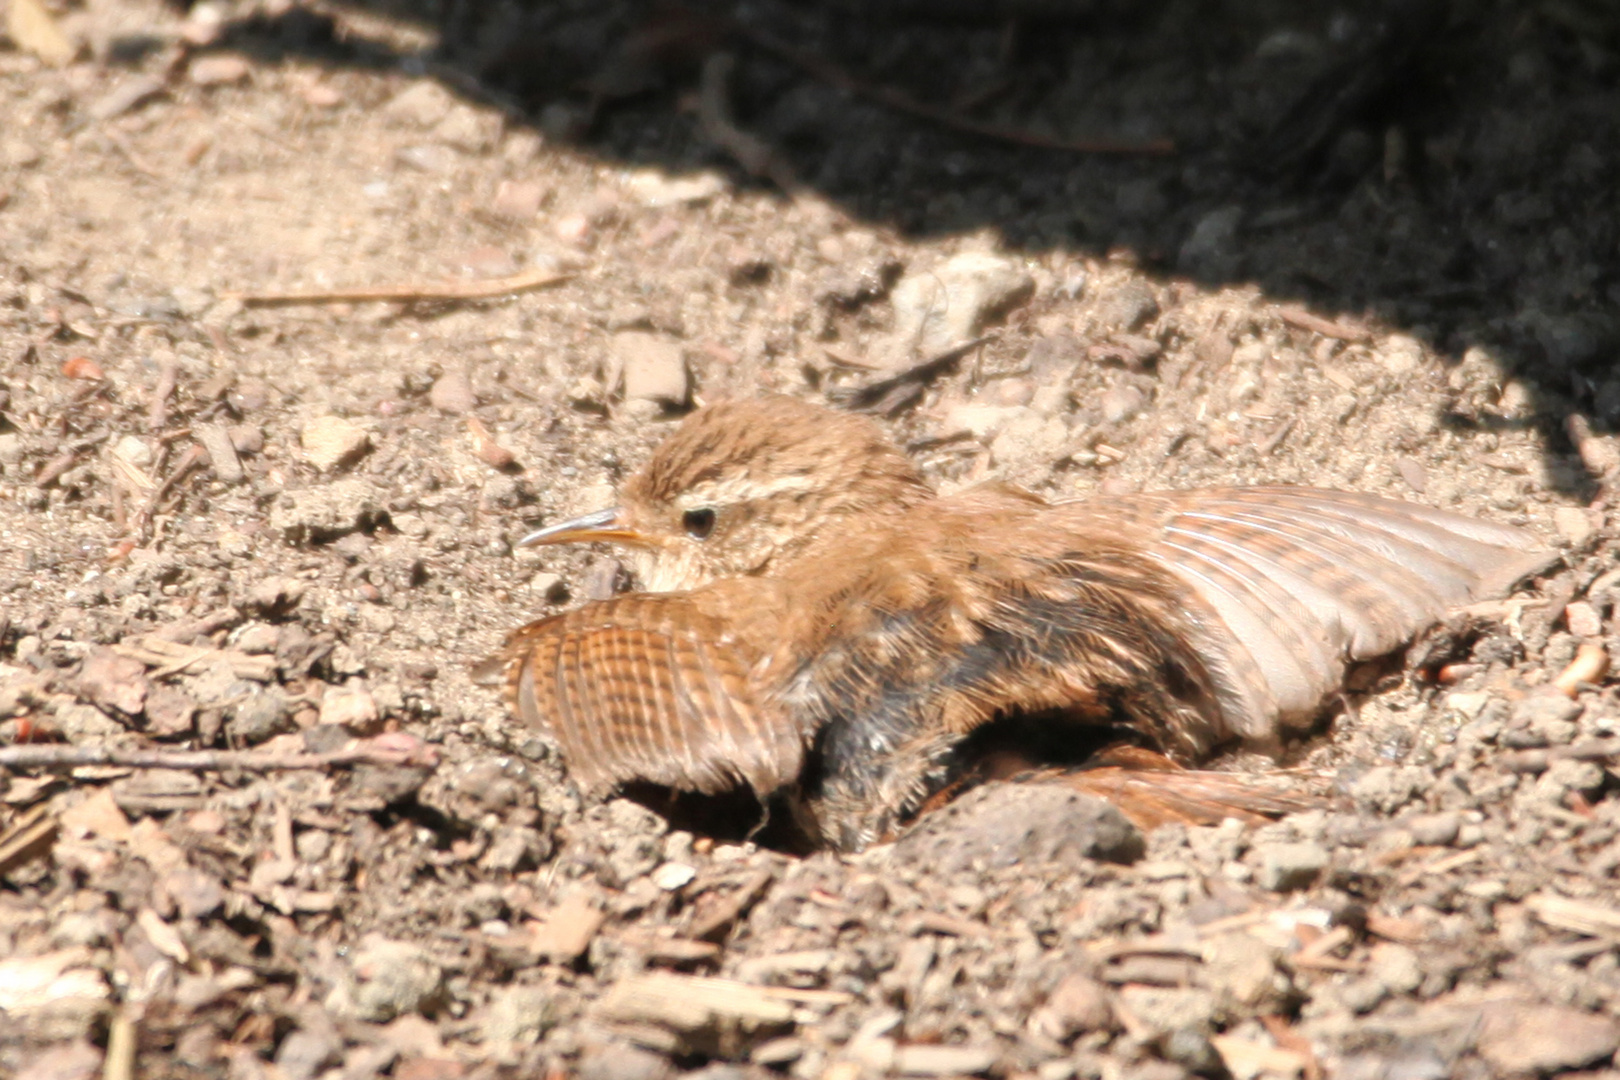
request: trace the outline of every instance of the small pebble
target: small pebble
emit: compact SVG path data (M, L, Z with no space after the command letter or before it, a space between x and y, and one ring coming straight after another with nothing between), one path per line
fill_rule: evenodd
M373 696L364 689L334 689L328 691L320 701L319 722L324 725L341 726L357 733L368 733L375 725L379 718L379 710Z
M1376 980L1394 994L1406 994L1417 990L1422 984L1424 976L1423 965L1417 953L1409 947L1395 943L1381 942L1372 947L1367 976Z
M210 464L216 476L221 482L229 485L241 482L245 476L236 448L226 428L222 425L211 423L198 423L193 426L194 435L208 453Z
M328 471L351 462L366 452L370 446L370 437L364 429L341 417L329 415L310 420L301 430L301 443L306 459L319 470Z
M490 1003L482 1028L485 1043L538 1042L556 1021L556 1008L553 993L544 987L523 985L514 985L500 988Z
M950 1046L918 1044L898 1047L894 1054L894 1072L904 1076L960 1076L987 1073L997 1062L996 1050L987 1047Z
M1116 1021L1106 988L1096 979L1082 973L1071 973L1062 980L1049 996L1046 1005L1032 1017L1032 1021L1042 1033L1057 1041L1067 1043L1083 1032L1112 1030Z
M1596 532L1591 513L1583 508L1568 506L1560 506L1553 510L1553 521L1556 529L1562 539L1572 547L1581 548L1587 544Z
M1160 305L1153 289L1147 282L1138 278L1133 278L1125 283L1101 293L1092 306L1091 316L1100 331L1132 333L1160 313Z
M1384 341L1378 355L1385 369L1392 374L1399 375L1409 374L1423 364L1425 357L1422 343L1410 336L1401 334L1392 334Z
M465 370L455 369L446 372L434 381L429 391L429 402L440 411L454 415L459 415L470 411L475 406L476 401L471 382Z
M720 173L710 171L684 176L671 176L657 169L642 169L630 174L626 186L633 198L643 206L654 209L709 201L726 190L726 180Z
M228 54L215 54L198 58L192 61L187 70L187 78L193 85L205 87L235 84L246 81L251 71L248 61L242 57Z
M343 103L344 97L338 89L328 84L316 82L305 86L301 89L300 96L305 103L313 108L324 109L333 109Z
M542 185L534 181L503 180L498 186L490 206L491 213L515 221L531 221L539 214L546 190Z
M295 608L307 591L307 582L300 579L286 576L273 576L259 581L252 586L246 598L247 606L252 609L270 615L281 615Z
M130 465L138 469L144 469L150 466L154 459L152 450L145 440L135 435L126 435L117 442L113 449L113 453Z
M1112 387L1102 395L1100 406L1104 419L1111 424L1118 424L1132 419L1142 412L1147 404L1147 397L1137 386L1130 384L1120 384Z
M425 130L438 124L448 115L456 100L451 95L438 81L431 79L422 79L408 87L383 106L381 112L384 118L392 122L420 128Z
M611 346L615 360L622 366L625 401L648 401L677 406L685 405L690 393L689 380L683 351L678 343L656 335L639 331L623 331L614 335Z
M1289 891L1310 887L1330 862L1329 852L1320 845L1312 843L1276 843L1257 846L1256 851L1261 861L1257 881L1262 887L1275 892Z
M1425 491L1428 485L1428 474L1422 463L1411 457L1401 457L1396 460L1396 469L1408 486L1415 492L1421 494Z
M1479 1055L1502 1075L1543 1075L1597 1064L1611 1057L1620 1046L1620 1020L1561 1005L1542 1005L1519 1000L1487 1003L1476 1048Z
M402 164L431 176L445 176L456 171L460 163L460 156L450 147L436 143L430 143L404 147L396 151L395 158Z
M1456 840L1462 823L1459 815L1453 812L1423 814L1413 817L1405 823L1414 843L1425 846L1448 846Z
M1018 261L982 252L964 252L929 270L907 275L896 284L890 297L894 310L894 328L887 359L897 367L908 363L917 355L926 356L967 342L994 319L1028 300L1034 289L1034 279Z
M249 424L233 425L227 429L232 445L238 454L259 454L264 448L264 437L262 429L255 425Z
M1571 634L1583 638L1599 637L1602 633L1602 618L1594 606L1586 601L1576 601L1566 606L1565 611L1566 623Z
M469 154L482 154L491 149L499 135L500 122L496 117L485 113L464 102L453 103L450 110L433 128L432 136L438 142Z
M354 982L338 987L327 999L327 1007L365 1021L386 1022L402 1014L432 1011L440 995L443 982L443 970L424 949L410 942L387 940L375 934L367 934L349 959Z
M249 689L231 708L231 714L226 726L228 736L234 745L257 745L291 728L291 705L285 694L278 686Z
M696 871L691 865L675 862L667 862L658 867L652 874L653 883L663 890L673 892L690 883L696 876Z

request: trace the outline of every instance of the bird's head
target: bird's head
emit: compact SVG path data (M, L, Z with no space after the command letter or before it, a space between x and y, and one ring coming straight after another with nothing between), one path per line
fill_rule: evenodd
M524 545L608 541L627 547L643 588L653 591L689 589L721 577L769 574L816 543L824 543L853 518L901 511L933 496L913 464L867 419L780 396L719 402L692 413L623 486L620 506L545 527L519 541Z

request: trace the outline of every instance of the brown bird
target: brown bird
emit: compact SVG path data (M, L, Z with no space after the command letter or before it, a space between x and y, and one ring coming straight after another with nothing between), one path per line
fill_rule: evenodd
M538 530L522 544L608 541L627 547L644 592L595 603L521 627L484 667L502 672L513 712L555 739L576 782L597 793L637 782L707 795L748 787L763 803L781 797L813 840L848 851L890 835L932 797L988 767L969 758L985 731L1022 721L1054 745L1113 723L1132 730L1176 763L1193 763L1225 743L1272 749L1316 718L1352 662L1391 653L1454 606L1503 592L1556 557L1525 531L1369 495L1286 487L1225 488L1052 503L1001 483L940 497L871 421L782 397L718 403L694 412L624 485L621 506ZM1114 790L1126 810L1152 792L1141 818L1177 817L1176 805L1269 809L1264 791L1225 774L1142 771L1138 752L1088 774L1092 790Z

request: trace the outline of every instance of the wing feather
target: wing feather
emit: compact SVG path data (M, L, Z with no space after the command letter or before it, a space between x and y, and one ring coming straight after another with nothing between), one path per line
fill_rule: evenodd
M783 716L749 676L759 651L744 641L698 592L626 596L532 623L511 634L503 654L508 701L514 713L555 738L575 779L588 790L605 791L632 781L642 781L712 794L745 784L764 795L794 780L803 764L804 740L791 718Z
M1504 592L1520 579L1549 566L1558 557L1529 532L1422 506L1359 493L1271 486L1138 495L1105 502L1061 505L1076 529L1117 528L1140 535L1148 551L1188 586L1216 620L1199 644L1222 685L1234 729L1259 739L1316 714L1324 696L1340 683L1349 663L1388 654L1455 607Z

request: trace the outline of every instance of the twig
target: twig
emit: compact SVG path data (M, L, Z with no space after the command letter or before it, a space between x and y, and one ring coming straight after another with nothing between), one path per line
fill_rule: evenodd
M1310 1040L1294 1030L1287 1019L1280 1015L1263 1015L1258 1018L1279 1048L1299 1055L1303 1062L1303 1080L1320 1080L1321 1066Z
M1554 760L1599 761L1620 756L1620 738L1584 740L1567 746L1516 751L1502 755L1495 760L1500 767L1514 773L1539 774L1546 771Z
M229 292L221 294L221 299L236 300L248 306L278 306L376 302L412 303L416 302L477 300L534 290L571 280L578 275L548 271L533 271L487 281L449 282L433 285L410 285L355 289L274 292Z
M1297 417L1291 416L1280 423L1274 431L1264 440L1259 448L1259 455L1264 456L1270 456L1280 446L1297 424Z
M716 940L726 934L737 921L760 899L775 880L775 872L769 869L764 869L757 872L734 891L714 904L707 912L698 911L687 931L689 937L696 940Z
M63 770L88 766L103 766L191 771L228 771L263 772L289 770L317 770L364 765L435 767L439 756L430 745L417 750L394 750L368 745L324 753L267 753L262 751L121 749L116 747L75 746L59 744L31 744L0 747L0 768L12 770L33 769Z
M705 63L701 75L698 114L705 136L731 156L751 175L770 180L786 192L793 192L798 186L797 178L789 165L767 142L738 126L732 115L729 99L730 76L735 64L735 57L729 52L720 51L712 54Z
M17 868L45 854L50 848L59 828L58 821L44 804L26 814L0 837L0 879Z
M1334 339L1354 343L1363 343L1372 340L1372 333L1364 328L1352 326L1316 315L1303 308L1290 306L1283 306L1276 309L1277 317L1289 325Z
M850 369L868 372L873 372L881 370L881 365L855 356L846 351L837 349L829 345L823 345L822 350L826 357L836 365Z
M102 131L109 141L138 173L155 180L166 180L165 176L142 158L122 135L104 127Z
M70 450L57 455L43 466L36 475L35 482L36 487L43 488L47 487L71 469L80 460L80 456L77 452Z
M1334 950L1352 943L1355 938L1355 933L1348 925L1340 925L1328 931L1302 947L1290 959L1294 962L1304 961L1309 962L1319 961L1328 958Z
M135 517L134 523L137 540L143 543L147 538L155 515L163 500L186 475L206 457L206 450L194 442L186 450L169 475L156 489Z
M1070 140L1025 130L1010 129L964 117L949 110L927 104L898 89L864 80L823 57L801 51L763 31L737 22L734 26L737 32L752 44L844 92L868 98L896 111L910 114L968 134L1029 147L1090 154L1163 156L1175 153L1174 143L1168 139L1156 139L1143 142L1125 142L1110 140Z
M170 359L161 363L157 382L153 390L148 412L148 430L157 431L167 424L168 400L177 387L179 370L177 361Z
M110 1019L107 1036L107 1046L102 1073L103 1080L134 1080L138 1033L135 1021L129 1011L121 1009Z
M1552 685L1564 695L1573 698L1583 686L1600 684L1609 669L1609 659L1607 651L1603 645L1588 641L1580 646L1575 657L1554 680Z
M838 404L861 410L877 410L895 389L907 384L923 382L939 373L974 349L992 340L995 335L985 335L970 340L927 358L891 376L859 387L832 389L827 395Z

